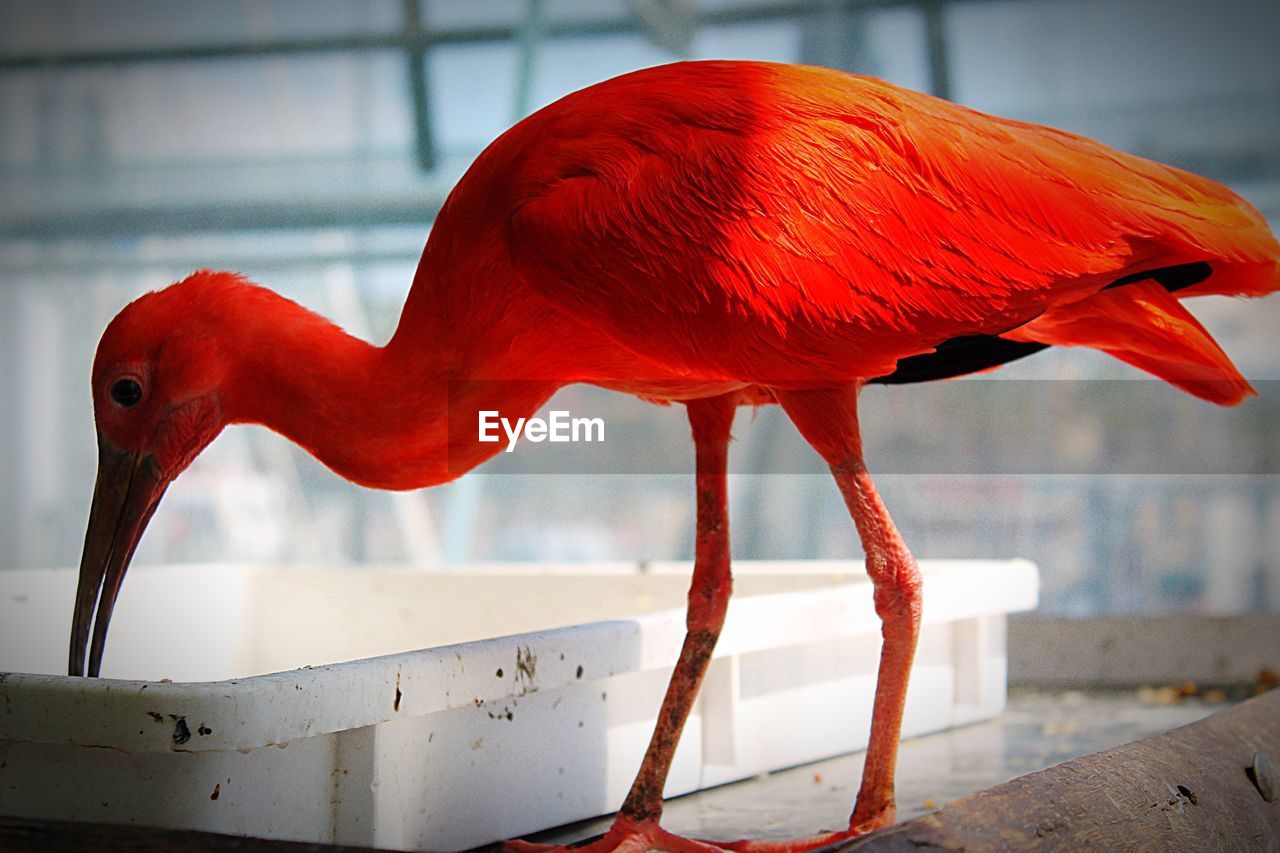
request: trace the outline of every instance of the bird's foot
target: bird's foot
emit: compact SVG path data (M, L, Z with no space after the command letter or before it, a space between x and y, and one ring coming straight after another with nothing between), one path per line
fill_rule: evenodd
M709 842L721 849L735 853L809 853L827 848L858 837L893 824L896 819L896 811L892 804L866 819L857 819L847 830L826 832L810 836L780 841L765 841L745 840L730 842Z
M824 849L841 842L860 836L870 830L845 830L821 833L811 836L779 841L744 840L729 842L716 842L716 848L734 853L807 853Z
M742 840L726 842L684 838L662 829L655 820L633 821L620 816L610 830L595 840L571 845L545 845L516 840L503 845L503 853L645 853L650 850L666 853L719 853L726 850L735 853L812 853L893 824L896 816L891 806L871 818L860 822L845 830L822 833L811 836L781 841Z
M661 829L656 819L636 821L620 815L609 831L593 841L568 846L538 844L517 840L505 842L502 853L644 853L657 850L666 853L720 853L724 848L716 843L685 838Z

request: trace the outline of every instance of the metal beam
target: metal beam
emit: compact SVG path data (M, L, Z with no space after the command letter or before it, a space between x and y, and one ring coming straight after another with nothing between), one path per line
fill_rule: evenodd
M168 204L60 210L43 213L28 213L0 224L0 234L6 238L35 239L189 233L254 229L356 227L396 224L430 223L435 219L445 198L445 192L429 191L418 197L372 197L337 200L286 200L248 205L236 202L192 204Z
M281 253L259 253L222 249L203 251L175 252L161 256L129 257L112 255L108 249L95 256L60 257L43 251L38 258L15 260L6 257L0 247L0 300L13 280L21 276L82 275L107 272L134 275L145 271L166 270L182 271L209 265L214 256L219 268L241 271L287 270L303 267L320 267L338 263L350 264L357 267L393 263L412 266L418 262L429 230L424 225L419 243L400 249L373 249L357 248L337 250L306 249ZM0 436L2 436L5 399L0 396ZM0 489L0 507L4 506L8 492ZM15 337L0 331L0 344ZM8 517L0 511L0 528ZM0 318L6 318L6 313L0 309ZM0 448L7 446L0 440Z
M82 204L60 203L40 211L17 204L0 211L0 239L88 238L148 234L171 234L282 228L314 228L431 223L436 216L454 182L453 176L422 183L409 182L410 168L405 164L406 182L392 187L384 181L354 193L328 192L319 198L297 199L282 191L274 198L259 185L253 198L236 195L197 202L114 202L101 196ZM1235 183L1271 221L1280 221L1280 182L1253 183L1230 172L1204 169L1217 179ZM1163 158L1199 164L1210 155Z
M439 163L432 132L429 92L426 74L426 62L427 44L422 19L422 0L404 0L403 5L404 14L403 35L407 57L407 68L414 135L416 160L420 169L425 172L433 171Z
M931 94L947 100L953 99L944 16L946 3L942 0L927 0L920 5L925 19L926 42L929 65L929 89Z
M100 50L35 52L0 55L0 73L12 71L195 60L351 51L426 49L436 45L481 43L518 39L522 23L509 25L432 30L398 31L376 34L307 38L290 38ZM777 20L807 15L826 5L813 0L780 0L772 3L702 12L698 19L700 26ZM633 16L603 20L546 22L543 33L547 39L642 33L643 29ZM846 7L857 9L875 9L909 7L925 9L938 0L843 0ZM971 2L976 0L945 0L952 3Z
M513 121L518 121L528 115L531 109L534 70L537 51L543 37L544 15L542 0L526 0L524 20L518 31L517 43L519 54L515 101L513 107Z

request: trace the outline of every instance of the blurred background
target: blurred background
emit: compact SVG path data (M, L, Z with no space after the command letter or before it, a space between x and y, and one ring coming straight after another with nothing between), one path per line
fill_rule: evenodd
M0 0L0 501L0 568L76 565L97 465L88 382L96 338L128 300L205 267L239 270L379 344L390 336L436 210L477 152L515 120L570 91L629 70L684 58L745 58L826 65L884 78L988 111L1060 127L1227 182L1280 225L1280 5L1271 0L729 0L320 0ZM985 379L868 390L864 405L869 460L906 539L920 557L1031 557L1043 570L1042 610L1061 615L1280 612L1280 340L1280 298L1248 303L1210 296L1190 305L1261 392L1237 410L1214 409L1099 353L1051 349ZM135 561L454 565L477 561L582 561L689 558L693 549L692 454L683 413L596 389L570 388L554 406L606 420L606 453L580 458L530 444L445 487L410 494L369 493L343 481L282 439L259 428L229 428L168 492ZM839 558L860 553L854 529L830 480L778 410L740 413L730 496L737 558Z

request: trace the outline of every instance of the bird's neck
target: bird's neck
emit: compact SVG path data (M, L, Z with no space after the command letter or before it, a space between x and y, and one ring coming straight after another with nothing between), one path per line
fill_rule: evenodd
M321 317L269 291L257 289L252 312L240 312L232 329L223 332L230 368L222 393L229 421L261 424L297 443L341 476L366 487L403 490L440 484L456 478L503 449L498 444L478 442L478 411L499 410L507 417L528 417L555 391L548 383L456 379L458 360L446 340L424 341L410 352L398 347L377 347L351 335Z

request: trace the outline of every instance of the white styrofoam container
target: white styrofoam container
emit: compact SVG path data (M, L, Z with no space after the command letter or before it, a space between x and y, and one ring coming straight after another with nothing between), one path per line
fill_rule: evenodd
M207 830L272 838L454 851L609 812L618 807L637 769L683 637L687 563L645 567L470 567L464 572L370 569L336 571L231 567L135 568L126 583L114 618L101 681L45 674L63 671L75 577L68 571L0 571L0 771L0 814ZM666 790L669 796L865 747L879 650L879 622L859 563L737 563L736 595L699 700L685 731ZM1037 569L1025 561L925 562L924 627L907 702L903 733L913 736L997 715L1005 699L1005 613L1036 605Z

